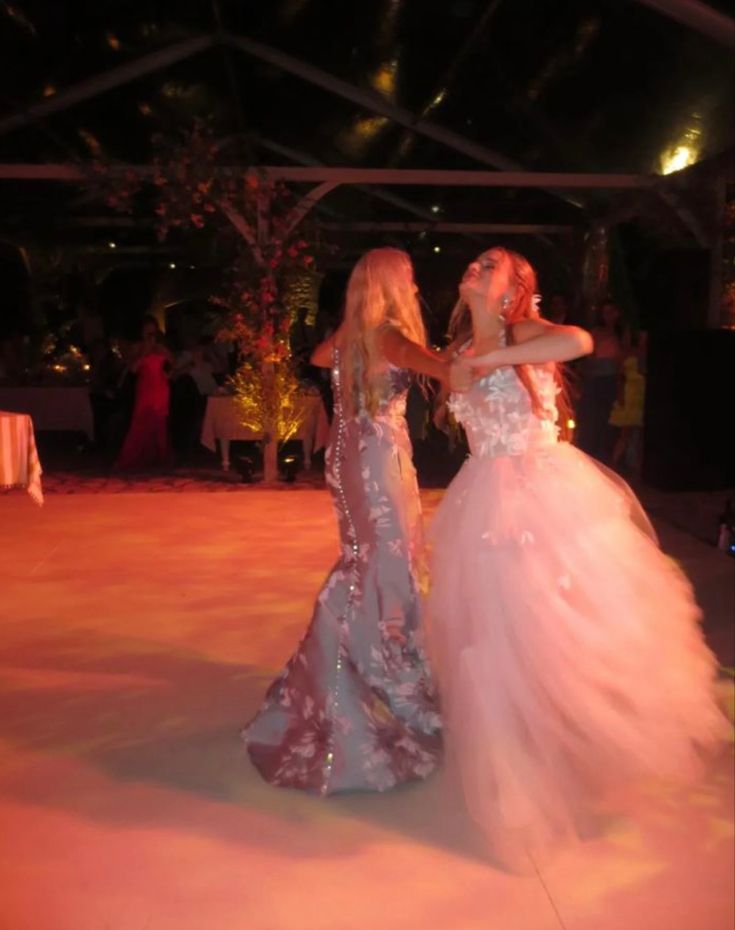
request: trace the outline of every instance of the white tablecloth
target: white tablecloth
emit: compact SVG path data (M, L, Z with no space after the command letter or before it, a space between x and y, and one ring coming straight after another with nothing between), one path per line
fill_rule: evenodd
M223 455L223 464L228 464L228 459L224 452L232 440L244 440L257 441L262 439L262 433L258 433L244 427L240 422L235 399L229 396L208 396L201 436L201 443L206 447L216 452L216 442L220 439ZM311 458L311 454L326 446L329 438L329 424L320 394L306 394L302 399L305 407L304 416L300 429L294 438L301 440L304 446L304 457L307 465Z
M45 386L2 386L0 390L0 410L29 414L36 431L74 431L83 432L93 440L93 417L87 387Z
M25 488L36 503L43 504L43 497L41 483L41 467L36 448L32 421L29 416L0 410L0 489L7 489L17 487Z

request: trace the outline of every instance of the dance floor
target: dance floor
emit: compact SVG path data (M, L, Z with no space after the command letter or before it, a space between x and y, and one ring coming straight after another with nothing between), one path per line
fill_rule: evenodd
M655 791L637 818L612 821L603 835L559 852L556 859L525 876L510 875L494 867L442 776L384 795L354 795L324 800L273 788L261 781L239 745L238 729L256 708L263 690L295 645L307 622L315 592L336 553L335 527L326 491L315 489L251 490L234 493L118 493L49 495L42 510L19 492L0 497L0 930L510 930L730 930L733 924L733 841L732 774L728 758L721 759L704 783L681 794ZM719 652L729 650L733 560L671 526L663 532L665 546L690 571L706 609L708 633Z

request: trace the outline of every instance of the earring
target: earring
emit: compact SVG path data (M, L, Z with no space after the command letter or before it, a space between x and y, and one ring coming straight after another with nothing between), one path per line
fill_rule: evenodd
M503 311L507 310L507 309L510 304L510 298L507 294L502 297L501 302L501 306Z

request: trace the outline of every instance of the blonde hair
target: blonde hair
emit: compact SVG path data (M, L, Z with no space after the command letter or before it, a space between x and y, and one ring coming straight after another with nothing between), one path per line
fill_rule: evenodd
M338 346L341 356L340 372L342 385L342 402L348 416L364 408L372 417L377 411L380 399L381 356L379 348L380 330L391 325L412 341L425 345L426 335L415 288L411 260L405 252L389 247L369 250L357 262L350 276L346 293L344 317Z
M513 324L526 319L539 319L540 315L533 299L537 289L537 277L534 269L524 256L503 247L494 247L493 251L498 252L508 259L511 267L510 276L515 292L508 306L503 309L508 345L513 344ZM449 338L459 347L472 338L472 322L469 306L460 298L452 312L449 323ZM562 438L568 438L569 432L568 422L571 417L572 410L564 367L558 363L554 363L554 376L559 392L557 399L558 417ZM533 411L538 416L544 415L540 398L534 382L527 365L515 365L514 367L520 381L530 397Z

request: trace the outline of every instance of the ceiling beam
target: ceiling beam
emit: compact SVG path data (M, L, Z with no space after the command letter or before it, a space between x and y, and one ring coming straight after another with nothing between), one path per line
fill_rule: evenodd
M271 178L295 182L312 182L330 180L345 184L375 184L398 185L541 188L610 189L639 189L653 186L657 179L653 176L622 174L536 172L524 171L503 171L426 169L329 167L318 168L283 166L270 166L256 169Z
M52 181L82 183L91 181L96 179L91 166L80 166L72 164L35 163L0 164L0 179L22 181ZM126 167L131 168L143 176L153 176L153 166L131 166ZM122 163L119 167L119 173L123 174L126 168Z
M384 201L414 215L428 220L434 218L434 214L427 210L388 191L383 190L378 187L374 187L358 185L357 189L370 196ZM282 145L268 138L258 137L255 143L263 148L285 157L303 166L318 167L325 167L318 160L303 152Z
M423 169L286 166L261 166L254 168L243 166L230 166L219 170L229 173L250 172L274 180L308 183L403 185L438 187L473 187L630 190L654 188L662 181L657 175L582 173ZM0 180L53 181L85 183L94 177L88 169L71 164L6 164L0 164ZM121 164L116 168L122 173L132 170L143 177L152 175L154 167Z
M569 225L456 222L432 222L429 226L425 223L390 221L365 222L324 222L319 224L321 229L331 232L360 232L439 233L443 234L480 235L497 234L510 235L571 234L577 227Z
M93 98L145 75L152 73L197 54L215 45L215 38L208 36L200 36L177 43L110 70L74 85L38 103L29 106L10 116L0 119L0 136L21 127L35 122L54 113L62 111L80 102Z
M635 1L649 7L664 15L674 19L716 42L729 48L735 48L735 20L731 17L716 10L699 0L637 0Z

